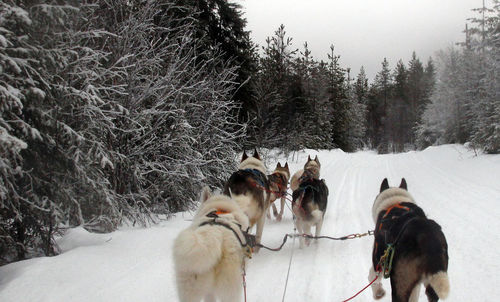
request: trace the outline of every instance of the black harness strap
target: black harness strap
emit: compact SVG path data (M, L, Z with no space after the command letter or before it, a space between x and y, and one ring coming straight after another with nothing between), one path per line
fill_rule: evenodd
M256 241L255 236L248 233L248 231L249 230L245 231L241 229L241 225L238 223L234 222L239 228L244 238L245 242L240 238L240 236L234 228L233 228L227 223L222 222L220 218L216 213L216 211L212 211L205 216L213 219L200 223L199 227L206 225L213 225L222 226L232 231L238 240L240 244L243 248L249 247L252 248L256 246Z

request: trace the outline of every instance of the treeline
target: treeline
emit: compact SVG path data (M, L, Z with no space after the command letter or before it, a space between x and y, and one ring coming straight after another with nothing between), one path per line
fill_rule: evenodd
M418 147L425 147L431 145L449 143L469 143L474 147L490 153L500 153L500 4L499 0L493 0L493 8L484 7L475 10L479 16L469 19L470 23L465 30L465 42L455 47L440 51L437 57L438 74L436 87L431 98L432 103L427 106L421 124L417 126L418 142Z
M499 143L498 68L498 4L482 30L471 29L468 42L462 49L442 53L437 65L446 67L437 73L432 59L424 66L415 54L407 65L400 61L392 72L386 60L373 83L369 84L363 68L355 77L348 68L340 67L340 57L331 46L326 62L313 58L306 42L297 49L282 25L259 49L250 39L240 6L224 0L141 1L137 0L37 1L8 0L0 2L0 264L38 255L52 255L58 253L53 237L66 228L82 225L91 231L108 232L125 222L146 225L162 214L166 215L192 207L203 184L219 188L236 168L235 156L245 147L277 147L286 152L306 148L356 150L362 148L375 148L382 152L398 151L444 142L469 142L497 153ZM444 110L450 115L445 120L437 118Z

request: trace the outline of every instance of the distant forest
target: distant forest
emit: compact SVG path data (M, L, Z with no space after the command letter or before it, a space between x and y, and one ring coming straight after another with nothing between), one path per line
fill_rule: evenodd
M306 43L297 47L283 26L270 30L270 36L262 47L250 40L243 11L238 4L222 0L143 0L31 1L5 0L0 3L0 265L34 256L58 254L54 236L68 228L80 225L91 231L108 232L125 223L147 225L155 222L158 216L192 208L202 185L220 187L236 167L235 156L246 148L280 148L284 153L305 148L322 149L340 148L348 152L364 149L375 149L381 153L411 150L444 143L469 143L472 147L492 153L500 153L500 3L495 0L493 7L478 9L469 23L462 44L440 52L438 56L423 63L415 53L409 62L398 61L392 71L385 58L373 83L369 83L363 69L355 73L339 64L340 55L331 46L327 62L314 59Z

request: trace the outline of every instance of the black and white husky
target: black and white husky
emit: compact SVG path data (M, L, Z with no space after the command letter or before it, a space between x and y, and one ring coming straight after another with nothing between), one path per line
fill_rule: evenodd
M387 179L383 180L379 193L374 202L372 209L373 218L376 225L374 234L375 238L372 260L373 265L369 274L370 282L378 275L384 274L390 278L393 302L417 302L422 282L426 288L426 293L428 300L433 302L447 297L449 292L449 282L447 273L448 261L447 243L441 228L435 221L428 219L422 209L418 206L407 190L407 183L403 177L399 188L389 187ZM380 277L372 285L374 299L380 299L385 295L385 291L382 287Z
M296 225L300 235L308 235L312 236L311 230L312 226L315 226L315 235L316 237L320 236L325 213L327 205L329 191L323 179L310 178L301 182L298 188L293 193L292 210L296 218ZM311 239L303 236L300 239L300 248L304 247L304 244L309 245Z
M251 157L244 152L239 166L239 170L233 173L225 185L224 194L232 197L239 205L249 219L251 228L256 224L256 232L255 243L260 244L265 222L266 214L270 204L270 191L269 182L266 175L266 168L257 151L254 149L254 153ZM254 247L254 252L258 252L259 247Z

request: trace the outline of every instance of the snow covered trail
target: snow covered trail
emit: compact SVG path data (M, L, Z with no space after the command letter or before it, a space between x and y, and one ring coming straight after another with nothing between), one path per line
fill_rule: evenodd
M391 186L398 185L402 177L406 178L410 192L429 217L436 220L442 227L449 244L449 276L452 290L447 301L497 301L500 295L499 282L500 261L497 257L500 246L500 155L477 155L458 144L429 148L421 152L381 155L366 151L349 154L338 150L300 152L297 160L288 161L292 173L301 168L309 155L318 155L321 165L321 177L325 179L330 191L329 200L322 234L334 237L366 232L374 227L371 215L371 207L383 178L387 177ZM73 230L59 241L64 252L58 256L28 260L0 267L0 301L65 301L177 301L171 251L173 241L179 231L190 224L191 213L181 213L171 220L149 229L122 229L111 234L90 234L80 228ZM247 301L282 301L290 257L293 252L285 301L342 301L353 295L368 283L368 270L370 266L373 237L366 237L342 241L320 240L303 249L298 249L298 240L289 239L281 252L273 252L263 249L250 260L247 269ZM294 233L291 211L286 207L283 222L266 221L262 242L269 247L278 247L286 233ZM372 301L371 290L367 289L352 301ZM390 293L389 280L383 280L384 288ZM272 169L277 162L269 160L268 169ZM427 301L422 289L419 301ZM391 301L390 294L380 301Z

